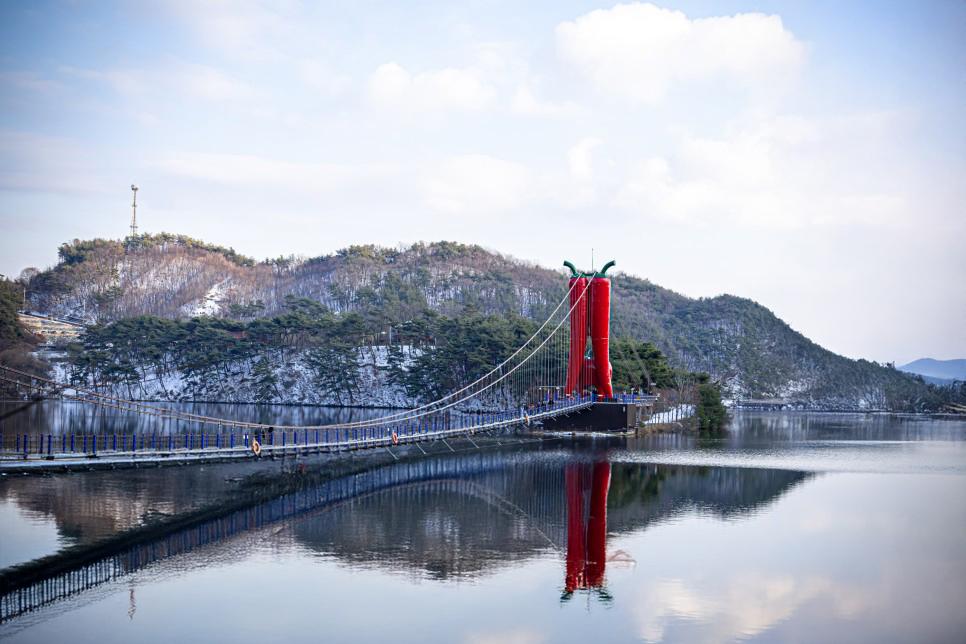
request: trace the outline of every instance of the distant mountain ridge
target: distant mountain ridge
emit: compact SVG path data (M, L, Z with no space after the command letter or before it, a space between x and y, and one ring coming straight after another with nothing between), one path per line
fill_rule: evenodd
M922 358L897 368L904 372L921 375L927 382L942 386L950 385L956 382L966 381L966 359L939 360L928 358Z
M123 240L75 240L59 247L60 263L29 278L29 306L39 313L108 322L145 313L164 318L184 318L202 315L250 320L286 311L286 297L309 298L340 314L360 313L376 324L394 325L417 317L427 309L449 317L468 311L522 316L542 322L567 291L567 271L552 270L471 245L449 242L419 243L406 247L352 246L332 254L311 258L284 257L258 262L228 249L177 235L162 233ZM758 303L731 295L692 299L634 276L617 272L611 275L613 287L613 334L655 343L675 365L707 373L722 384L725 395L737 399L783 399L811 409L925 409L930 405L929 391L921 379L887 366L838 356L810 341Z

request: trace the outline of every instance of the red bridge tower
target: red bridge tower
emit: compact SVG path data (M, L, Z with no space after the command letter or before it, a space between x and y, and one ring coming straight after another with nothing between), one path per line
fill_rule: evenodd
M571 335L567 377L564 394L579 393L592 386L596 388L598 394L608 399L613 397L612 382L612 368L609 359L610 280L603 275L616 262L610 261L599 271L581 273L569 262L563 262L572 272L570 280L570 321ZM588 321L594 358L585 358L588 330Z

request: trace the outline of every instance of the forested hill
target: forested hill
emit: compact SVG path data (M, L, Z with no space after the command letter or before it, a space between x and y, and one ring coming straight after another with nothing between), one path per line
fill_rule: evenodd
M372 332L422 317L428 310L449 317L471 313L515 315L542 321L567 291L567 271L544 268L472 245L442 242L395 248L353 246L330 255L308 258L283 257L259 262L231 250L173 234L140 235L124 241L105 240L75 241L61 245L58 265L45 271L24 270L30 308L39 313L80 318L88 322L109 322L140 315L182 319L205 315L246 321L287 312L296 299L311 299L335 314L357 313ZM783 398L799 401L810 407L843 409L928 408L930 393L921 379L875 363L845 359L817 346L756 302L728 295L698 299L687 298L643 279L618 272L613 274L613 335L654 342L677 366L708 373L724 385L725 394L738 398Z

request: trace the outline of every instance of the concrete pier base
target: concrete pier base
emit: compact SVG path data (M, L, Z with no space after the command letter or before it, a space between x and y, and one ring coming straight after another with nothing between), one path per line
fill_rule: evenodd
M640 422L647 417L644 404L617 402L596 402L590 407L568 414L542 420L542 428L547 431L599 431L622 432L636 429Z

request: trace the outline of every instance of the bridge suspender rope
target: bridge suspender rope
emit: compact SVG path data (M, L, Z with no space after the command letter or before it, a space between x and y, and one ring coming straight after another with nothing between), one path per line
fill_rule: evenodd
M483 376L469 384L437 400L416 408L368 420L324 425L286 426L219 418L179 411L109 395L52 380L0 365L0 369L27 378L27 382L0 376L1 380L54 395L135 413L205 425L246 428L261 430L272 428L281 430L336 429L355 429L377 425L405 423L452 408L459 404L480 396L505 380L526 365L518 389L523 399L530 399L529 395L540 382L547 383L559 382L554 365L554 357L564 349L564 334L557 334L576 304L572 306L543 341L518 363L494 380L477 390L443 405L442 403L470 390L499 372L536 339L551 322L576 287L575 283L547 319L527 341L505 360ZM549 349L538 359L533 359L550 342ZM66 394L63 390L71 390L89 397ZM586 285L576 301L580 302L587 290ZM33 380L47 385L34 384Z
M508 364L528 346L543 331L570 296L576 285L574 285L568 292L549 316L526 342L512 354L488 373L467 385L434 401L413 409L381 417L373 420L326 426L340 428L358 426L375 422L391 420L398 422L414 419L446 409L450 408L459 403L470 399L481 393L503 379L502 377L476 393L465 396L451 404L433 409L431 408L462 393L467 391L496 373ZM524 359L520 366L534 355L545 345L546 341L536 348L534 353ZM555 334L562 324L563 319L555 328L551 335ZM506 375L516 370L514 366ZM414 412L424 412L419 414Z
M108 395L47 379L0 365L5 370L58 387L69 389L95 397L129 405L131 407L121 407L62 393L58 394L81 401L151 415L159 415L146 412L139 408L150 409L165 412L160 417L180 419L190 422L217 425L257 428L294 429L346 429L367 426L388 421L400 422L440 411L433 408L423 414L414 414L414 412L425 410L463 392L480 383L506 365L533 341L547 325L569 296L569 291L567 296L561 301L549 317L527 341L502 363L480 378L466 386L437 400L414 409L364 421L316 426L294 426L272 425L212 417L174 410L128 399ZM5 379L3 380L29 388L42 389L27 383ZM456 402L461 402L474 396L472 394Z
M166 414L148 411L135 407L126 407L121 404L113 404L103 400L91 399L65 393L54 386L47 387L40 385L34 385L0 375L0 381L6 382L52 395L101 406L161 418L180 420L188 420L192 422L201 422L207 424L212 424L201 420L184 418L180 413L173 410L165 410L173 413ZM26 375L34 379L41 380L40 378L4 367L0 367ZM152 409L164 410L165 408L144 405L140 407L148 407ZM129 402L122 399L117 399L118 403ZM70 390L74 387L65 387ZM131 400L135 404L139 404Z
M650 392L653 387L653 382L647 368L636 349L632 340L629 344L629 348L635 361L645 376L647 386L645 391ZM627 354L625 354L619 343L617 336L615 334L615 341L614 345L620 355L622 360L627 360ZM625 336L624 337L630 339L630 336Z
M415 409L374 419L349 423L314 426L293 426L271 425L211 417L183 412L104 394L61 383L6 367L0 367L25 377L47 383L55 387L70 389L98 398L109 400L128 405L127 407L70 395L20 381L3 378L4 381L81 401L158 417L178 419L197 423L235 427L293 429L346 429L381 424L388 421L399 422L411 420L449 408L476 396L500 382L501 378L475 393L459 399L448 405L416 414L412 412L426 409L458 394L481 382L505 365L529 344L549 322L559 309L559 305L552 315L525 344L506 360L490 372L473 383L436 401ZM153 409L164 413L156 415L144 409ZM507 373L504 378L520 367L522 363ZM537 349L546 345L546 340ZM554 333L560 328L558 323Z

